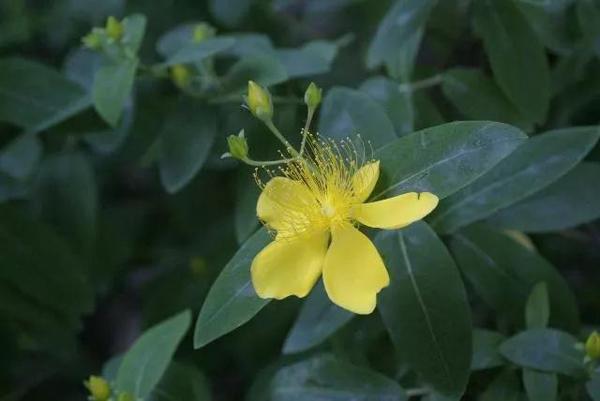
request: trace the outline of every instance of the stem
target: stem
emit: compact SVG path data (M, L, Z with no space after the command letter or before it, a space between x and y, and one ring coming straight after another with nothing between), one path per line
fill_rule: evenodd
M301 154L297 151L293 147L285 138L273 123L272 120L266 120L265 124L271 131L276 137L278 139L286 146L286 148L290 154L296 158L302 158Z
M402 93L407 92L413 92L418 90L427 88L438 85L442 82L442 76L438 74L428 78L418 81L407 83L403 83L398 86L398 90Z
M423 388L415 388L406 390L407 397L413 397L418 396L425 395L429 393L429 389Z
M241 95L225 95L227 96L216 97L209 100L209 103L215 104L230 103L243 103L244 100ZM298 98L294 97L288 97L274 96L271 98L273 103L286 104L302 104L302 100Z
M253 160L249 158L243 158L245 159L241 159L241 161L249 165L257 167L273 166L274 165L283 164L299 160L298 158L290 158L271 161L261 161Z
M308 110L306 122L304 128L302 132L302 139L300 151L300 155L304 154L305 147L308 134L308 130L311 124L314 115L315 109L313 108L309 108Z

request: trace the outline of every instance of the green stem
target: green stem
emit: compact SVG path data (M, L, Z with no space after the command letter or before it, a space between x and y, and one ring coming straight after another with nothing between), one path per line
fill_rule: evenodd
M285 145L288 152L295 158L300 158L302 157L300 153L289 143L273 123L272 120L266 120L265 124L275 136L278 139Z
M225 95L227 96L216 97L209 100L209 103L215 104L230 103L242 103L245 101L241 95ZM282 104L302 104L302 100L298 98L294 97L286 97L272 96L272 102Z
M241 159L241 161L249 165L257 167L263 167L276 165L283 164L299 160L298 158L290 158L271 161L261 161L253 160L249 158L243 158L245 159Z
M442 76L438 74L434 76L418 81L407 83L403 83L398 86L398 90L403 93L406 92L413 92L418 90L427 88L438 85L442 82Z
M310 126L314 115L315 109L313 108L308 108L307 118L306 121L302 134L302 139L300 151L300 155L304 155L305 147Z

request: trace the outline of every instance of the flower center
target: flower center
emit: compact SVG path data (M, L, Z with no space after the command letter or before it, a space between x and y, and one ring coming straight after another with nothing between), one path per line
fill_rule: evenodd
M336 211L335 207L332 205L328 203L326 203L321 207L321 211L324 216L330 218L334 216Z

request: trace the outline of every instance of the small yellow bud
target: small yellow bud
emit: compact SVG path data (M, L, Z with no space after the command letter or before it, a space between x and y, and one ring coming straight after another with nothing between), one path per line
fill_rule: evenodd
M99 49L101 46L101 40L99 35L97 31L93 29L93 31L89 33L83 37L81 39L84 46L90 49L95 50Z
M210 24L206 23L200 23L195 25L193 29L192 40L195 43L199 43L205 40L214 36L216 31Z
M248 94L246 98L246 103L253 115L262 120L265 121L271 120L273 113L273 108L270 94L267 90L253 81L248 81Z
M312 81L306 91L304 95L304 99L305 103L308 107L310 109L314 110L320 103L322 99L322 89L318 87Z
M111 394L111 390L108 382L104 378L97 376L90 376L88 380L84 384L90 393L91 396L94 401L105 401L109 399Z
M171 79L176 86L180 88L184 88L188 86L192 78L192 74L189 68L184 65L178 64L171 67L169 71Z
M245 137L244 130L241 130L238 135L231 135L227 137L228 146L231 157L242 160L246 158L248 154L249 147L247 141Z
M600 335L598 332L594 331L588 338L585 344L585 348L586 354L589 358L596 360L596 359L600 359Z
M134 398L132 394L125 392L123 392L119 394L117 398L117 401L134 401Z
M122 23L112 16L109 16L106 22L105 29L107 36L112 39L116 41L120 40L124 33L124 29Z

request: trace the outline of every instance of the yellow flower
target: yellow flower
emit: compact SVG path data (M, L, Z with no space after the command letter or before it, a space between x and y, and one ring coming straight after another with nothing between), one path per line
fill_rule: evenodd
M328 295L332 302L343 308L358 314L369 314L375 309L377 293L389 284L389 277L381 257L370 239L356 228L358 224L384 229L399 229L423 218L438 205L438 197L431 193L407 193L388 199L365 203L374 188L379 176L379 161L365 161L351 142L343 141L339 144L328 140L312 138L308 141L312 156L286 164L281 170L282 176L274 176L263 186L257 205L257 216L268 228L276 232L275 239L254 258L251 268L252 281L258 297L281 299L292 295L303 297L307 295L321 275Z

